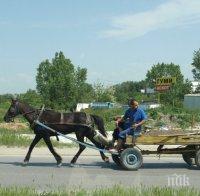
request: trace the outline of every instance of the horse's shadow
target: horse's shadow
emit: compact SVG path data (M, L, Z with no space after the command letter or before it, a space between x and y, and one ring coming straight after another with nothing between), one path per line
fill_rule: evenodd
M79 163L72 165L69 163L63 163L61 167L62 168L79 168L98 169L102 168L105 169L109 169L122 171L126 171L121 167L112 162L108 163L102 162L94 162L92 163L87 163L89 164L83 163ZM144 163L140 169L139 170L158 169L184 169L195 170L199 170L199 168L194 166L188 166L187 164L183 163ZM0 162L0 165L11 165L19 167L36 167L57 168L57 167L56 163L33 162L30 162L26 165L25 165L21 162Z
M62 163L62 164L61 168L65 168L63 167L70 168L102 168L106 169L118 168L118 166L116 164L112 163L99 162L95 162L93 163L87 163L89 164L82 163L78 163L71 165L73 164L67 163ZM0 165L11 165L19 167L49 167L54 167L58 168L56 164L57 163L51 162L53 163L36 162L30 162L26 165L23 164L23 162L0 162Z
M31 162L26 165L21 162L0 162L0 166L1 164L4 165L11 165L19 167L29 167L27 166L36 167L54 167L57 165L54 163L50 163L36 162Z

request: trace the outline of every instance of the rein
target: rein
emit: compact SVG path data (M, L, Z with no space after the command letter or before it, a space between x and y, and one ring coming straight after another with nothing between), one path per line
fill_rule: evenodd
M20 115L24 116L28 114L30 114L36 112L36 110L32 110L32 111L27 112L20 114Z

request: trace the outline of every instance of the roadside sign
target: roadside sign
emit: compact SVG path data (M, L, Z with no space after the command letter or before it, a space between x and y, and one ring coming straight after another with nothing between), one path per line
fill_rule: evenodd
M161 91L165 91L170 90L170 85L157 85L155 90L160 92Z
M163 77L161 78L157 78L156 81L156 85L159 86L164 85L162 86L167 86L173 84L177 83L176 82L176 77Z

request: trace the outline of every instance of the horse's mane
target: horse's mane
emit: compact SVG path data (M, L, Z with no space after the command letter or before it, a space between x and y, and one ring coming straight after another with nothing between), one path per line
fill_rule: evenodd
M104 122L104 121L102 117L95 115L91 115L91 116L94 120L94 121L102 135L104 135L106 138L107 134L106 131L104 125L105 127Z
M25 102L19 101L18 102L22 104L26 107L27 107L32 110L38 110L29 104Z

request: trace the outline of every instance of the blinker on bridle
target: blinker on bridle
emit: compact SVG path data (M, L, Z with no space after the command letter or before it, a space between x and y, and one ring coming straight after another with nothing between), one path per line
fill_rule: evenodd
M19 110L18 105L19 104L16 100L14 103L11 103L15 106L13 107L14 111L13 114L10 114L10 111L8 117L11 121L12 122L14 122L14 117L19 114Z
M11 119L11 122L14 122L14 117L18 115L20 115L24 116L28 114L30 114L37 111L33 110L28 112L25 112L20 114L19 106L18 108L19 103L20 102L16 101L14 107L14 114L12 115L7 116Z

